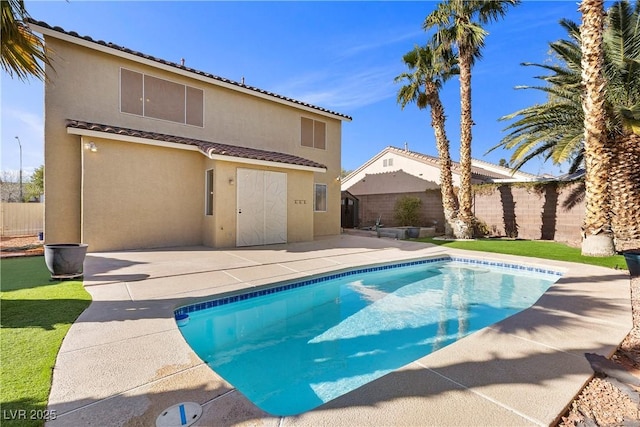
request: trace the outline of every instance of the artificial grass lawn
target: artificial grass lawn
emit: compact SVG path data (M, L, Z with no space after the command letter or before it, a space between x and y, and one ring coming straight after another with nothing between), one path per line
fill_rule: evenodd
M428 243L445 246L453 248L523 256L537 258L580 263L606 267L617 269L628 269L623 255L618 255L607 257L591 257L581 256L581 248L574 248L560 243L548 241L515 240L497 239L481 239L466 241L453 241L439 240L431 238L424 238L416 240Z
M51 281L43 256L5 259L0 260L0 382L1 426L42 426L46 415L54 416L45 412L51 386L52 372L61 343L71 325L90 303L91 299L89 295L84 289L81 281Z

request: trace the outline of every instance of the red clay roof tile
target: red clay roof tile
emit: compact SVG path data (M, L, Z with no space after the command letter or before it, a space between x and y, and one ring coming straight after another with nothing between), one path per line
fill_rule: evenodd
M116 44L99 40L97 41L88 36L81 36L77 33L73 31L67 31L58 26L53 27L45 22L35 20L30 18L26 21L31 24L55 31L117 50L173 67L229 84L240 87L286 101L324 112L337 116L350 121L353 117L301 101L261 89L208 73L194 69L169 61L123 47Z
M326 166L311 160L296 156L284 153L230 145L159 133L138 130L88 122L68 119L66 122L67 127L121 135L174 143L189 145L198 147L204 154L208 155L212 154L246 159L259 160L316 168L326 169Z

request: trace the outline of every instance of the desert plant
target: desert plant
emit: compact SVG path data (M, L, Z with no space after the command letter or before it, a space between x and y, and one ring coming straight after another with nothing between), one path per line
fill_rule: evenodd
M402 226L419 225L421 217L420 210L422 202L418 197L404 196L397 200L394 209L394 217Z

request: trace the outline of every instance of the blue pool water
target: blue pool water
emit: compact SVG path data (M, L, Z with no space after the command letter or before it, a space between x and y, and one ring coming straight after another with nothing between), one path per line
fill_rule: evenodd
M292 415L305 412L439 349L473 332L497 322L532 305L559 277L558 273L516 266L499 267L461 260L428 260L345 272L294 284L282 284L270 289L193 305L176 310L176 315L189 314L188 324L179 327L185 339L201 359L260 408L273 415Z

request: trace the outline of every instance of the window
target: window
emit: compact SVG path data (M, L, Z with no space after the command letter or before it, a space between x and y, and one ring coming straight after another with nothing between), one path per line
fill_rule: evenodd
M203 127L204 99L204 94L203 90L125 69L121 67L120 104L121 112L196 126Z
M390 159L384 159L383 162L383 167L388 167L393 166L393 158L388 158Z
M314 205L314 211L321 212L327 212L327 184L315 184Z
M326 150L326 123L303 117L301 119L301 146L309 147Z
M206 171L205 184L205 215L213 215L214 189L214 169L210 169Z

